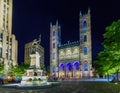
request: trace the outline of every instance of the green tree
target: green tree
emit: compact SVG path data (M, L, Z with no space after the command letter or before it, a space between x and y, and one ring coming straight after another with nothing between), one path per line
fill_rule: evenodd
M116 73L117 78L116 78L118 81L118 74L120 71L120 20L119 20L115 22L114 22L109 26L106 27L106 31L103 36L104 36L104 42L102 43L104 47L104 50L102 51L98 54L98 58L94 63L95 67L96 66L95 68L99 74L106 75L104 74L108 73L108 75L115 73Z
M29 64L22 64L18 66L16 66L11 68L10 73L12 75L15 77L21 77L25 72L25 70L29 68Z
M3 76L4 74L4 65L0 63L0 75Z

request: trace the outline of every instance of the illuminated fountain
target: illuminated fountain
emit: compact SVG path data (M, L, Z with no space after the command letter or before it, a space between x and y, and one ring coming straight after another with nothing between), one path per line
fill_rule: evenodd
M31 60L29 70L28 68L22 77L21 85L24 86L30 86L35 85L33 86L37 85L35 86L40 85L47 85L47 79L43 72L44 71L40 69L40 56L38 52L38 47L39 41L35 40L33 42L33 46L32 53L30 55Z
M46 88L51 87L55 85L56 87L56 85L60 85L60 83L58 82L47 82L47 78L44 74L42 69L40 67L40 56L38 51L38 47L40 43L40 40L36 40L36 39L33 41L32 52L30 55L31 60L30 62L30 66L25 72L22 77L21 83L19 84L5 84L1 87L4 88L12 88L25 89L27 88L28 89L32 88L33 89Z

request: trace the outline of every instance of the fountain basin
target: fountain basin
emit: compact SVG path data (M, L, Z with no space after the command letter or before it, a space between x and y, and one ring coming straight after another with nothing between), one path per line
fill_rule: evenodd
M29 77L23 76L22 77L21 85L23 86L27 86L38 85L47 85L47 81L46 76L33 76L35 77L31 76L27 76Z
M61 82L47 82L47 84L35 85L26 85L26 86L19 84L21 83L17 84L7 84L0 86L2 88L6 88L17 89L21 89L25 90L28 89L40 89L49 88L61 85Z

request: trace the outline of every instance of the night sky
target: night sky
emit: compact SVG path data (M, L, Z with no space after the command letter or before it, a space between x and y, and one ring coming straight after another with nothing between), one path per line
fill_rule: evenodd
M103 48L101 44L103 41L103 33L105 33L105 27L109 25L114 21L117 21L120 17L120 10L119 0L106 0L106 3L105 0L13 0L13 27L12 31L16 36L17 41L18 39L18 62L20 63L24 61L24 45L27 43L32 41L33 39L38 38L39 34L43 35L42 36L42 38L41 45L44 47L45 51L45 65L49 65L49 58L50 36L50 22L51 22L55 23L57 19L58 20L60 25L61 25L61 30L62 38L61 36L62 42L62 44L67 43L68 40L72 41L71 42L80 40L79 39L79 13L81 10L83 14L87 13L88 8L92 9L91 10L92 39L92 43L93 61L96 57L98 52L102 50L103 50Z

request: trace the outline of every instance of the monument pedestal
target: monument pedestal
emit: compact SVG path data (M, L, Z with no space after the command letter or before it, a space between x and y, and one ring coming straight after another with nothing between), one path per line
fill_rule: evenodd
M47 80L46 76L43 75L43 70L40 69L40 63L39 59L40 61L40 56L38 52L32 52L31 56L30 54L31 60L31 61L29 69L28 68L22 77L21 85L31 86L32 85L43 85L47 84Z

